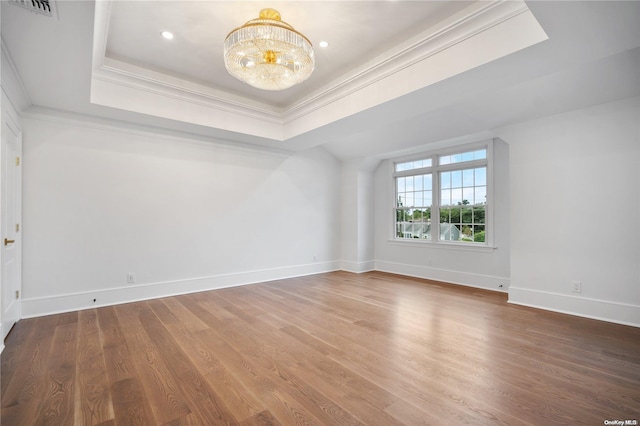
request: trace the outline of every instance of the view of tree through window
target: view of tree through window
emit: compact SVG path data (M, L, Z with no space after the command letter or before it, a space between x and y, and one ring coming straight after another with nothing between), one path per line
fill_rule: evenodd
M446 241L469 243L485 243L487 202L487 149L483 148L453 154L441 155L436 154L408 161L395 163L394 170L396 204L395 209L395 237L399 239L412 239Z
M429 227L431 215L432 195L432 174L422 174L403 177L398 177L396 181L397 191L397 205L396 216L397 236L403 238L417 238L430 239Z
M453 224L460 232L456 235L449 233L447 240L462 241L485 242L486 181L486 167L459 170L448 172L441 172L440 177L441 184L440 211L440 224Z

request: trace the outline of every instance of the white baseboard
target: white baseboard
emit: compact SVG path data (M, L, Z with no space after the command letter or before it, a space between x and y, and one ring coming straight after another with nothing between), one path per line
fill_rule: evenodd
M258 283L340 270L340 262L332 261L253 271L228 274L175 281L155 283L68 294L26 299L22 300L22 318L27 318L121 304L164 297Z
M368 261L360 262L348 261L342 260L340 263L341 267L340 269L344 271L355 273L361 273L373 271L375 270L375 261L372 260Z
M442 269L425 266L398 263L394 262L380 261L375 261L375 270L385 272L427 279L478 288L502 292L506 292L509 287L510 279L507 277L502 277L469 273L451 270Z
M184 280L148 284L28 299L22 300L22 318L28 318L165 297L257 283L340 270L356 273L378 271L497 291L508 291L510 303L637 327L640 327L640 306L513 287L509 287L509 278L460 272L423 266L381 261L352 262L348 261L332 261L286 267L228 274ZM0 354L4 348L0 341Z
M541 309L577 316L604 321L637 327L640 327L640 306L622 303L549 292L513 287L509 288L509 303Z

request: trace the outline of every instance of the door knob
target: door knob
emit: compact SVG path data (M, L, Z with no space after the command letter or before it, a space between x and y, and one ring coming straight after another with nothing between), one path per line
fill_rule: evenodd
M15 243L15 240L11 240L11 239L4 238L4 245L7 246L8 244L12 244Z

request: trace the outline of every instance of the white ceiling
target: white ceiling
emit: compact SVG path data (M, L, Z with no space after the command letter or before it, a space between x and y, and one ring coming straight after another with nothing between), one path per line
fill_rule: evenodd
M57 0L58 19L41 16L2 2L2 41L28 95L24 113L69 112L102 117L256 147L294 151L321 145L343 160L409 151L430 143L473 135L490 135L495 128L515 122L640 94L640 1L526 2L529 30L507 25L513 16L525 16L515 2L339 1L258 2L178 1L125 1L103 2ZM255 17L263 6L279 9L284 20L309 37L316 47L316 72L307 82L283 92L266 92L248 87L227 75L221 58L222 42L229 31ZM435 45L445 38L443 29L468 32L443 49ZM163 29L175 32L176 38L168 43L158 35ZM543 41L535 24L543 29L549 40ZM328 40L329 48L319 49L319 40ZM454 56L466 43L469 47L464 55ZM500 22L490 23L501 9ZM508 34L496 32L500 24Z
M471 5L472 1L415 1L407 2L385 1L374 2L300 1L296 2L214 1L115 1L111 7L106 48L107 57L206 85L276 106L283 107L303 98L305 94L318 89L361 64ZM231 77L225 70L222 55L224 40L231 30L258 16L259 11L268 6L278 9L282 15L282 19L304 34L315 46L316 68L312 76L301 85L282 91L269 91L257 90ZM169 42L159 36L163 30L170 30L176 37ZM331 45L324 49L317 46L322 39Z

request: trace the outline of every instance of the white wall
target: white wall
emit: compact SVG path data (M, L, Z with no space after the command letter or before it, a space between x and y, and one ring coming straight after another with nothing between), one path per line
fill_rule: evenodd
M373 167L379 162L359 159L342 163L342 217L340 238L341 246L341 269L355 273L359 273L373 270L375 266L374 261L374 242L373 203L374 196L373 185Z
M511 245L511 284L509 298L511 302L633 325L640 325L640 99L638 97L498 129L496 133L510 145L511 203L512 232ZM572 280L582 281L582 293L572 293Z
M340 187L340 166L336 159L320 148L290 156L265 152L236 149L211 143L143 133L114 126L94 126L89 122L74 122L53 117L24 119L24 240L23 313L25 317L107 304L332 270L339 267ZM136 273L136 284L126 284L127 273Z
M471 248L453 248L443 245L426 244L417 242L409 242L393 241L392 236L394 193L390 159L383 161L375 172L374 180L375 202L375 269L384 271L499 291L506 291L509 285L509 234L508 147L503 141L495 140L494 147L494 248L478 251Z
M339 269L367 270L372 262L374 269L497 290L501 284L509 288L510 302L640 326L640 128L640 99L635 98L496 129L496 135L506 142L495 144L495 250L477 252L390 242L393 194L388 161L383 161L372 175L368 161L343 165L321 148L289 156L222 146L218 144L135 131L116 124L105 125L50 117L24 118L23 309L24 317ZM571 280L582 282L582 294L571 293ZM125 283L128 272L136 273L136 284Z

